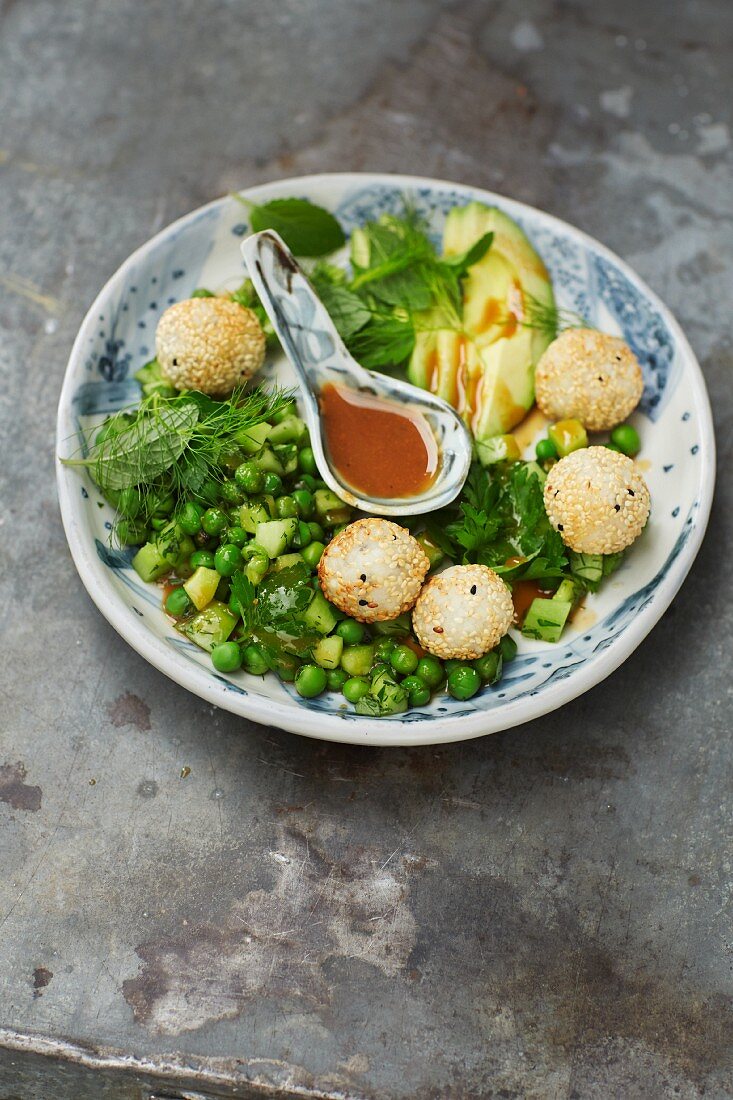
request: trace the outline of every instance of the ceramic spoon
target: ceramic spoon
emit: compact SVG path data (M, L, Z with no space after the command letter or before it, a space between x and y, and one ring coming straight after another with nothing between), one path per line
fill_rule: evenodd
M468 473L472 450L471 437L458 413L440 398L408 383L362 368L349 354L328 313L287 247L276 232L267 229L242 241L241 250L255 288L298 378L304 399L304 416L310 432L311 445L321 477L339 497L352 506L376 515L405 515L432 511L450 503L460 491ZM440 457L438 471L430 486L419 495L397 498L368 497L351 488L331 465L324 444L318 397L326 383L334 383L405 406L423 415L436 439Z

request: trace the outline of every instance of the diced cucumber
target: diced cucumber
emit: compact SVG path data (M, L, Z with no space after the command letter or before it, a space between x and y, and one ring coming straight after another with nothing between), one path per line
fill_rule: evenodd
M372 683L371 691L356 703L356 713L364 716L383 717L404 712L408 709L409 697L408 692L387 673L383 672L376 675Z
M218 601L213 601L190 620L181 626L181 630L190 640L209 653L218 645L226 641L232 632L237 622L237 616L224 604Z
M268 422L262 422L240 430L234 437L236 442L242 451L247 454L255 454L261 450L265 443L273 427Z
M273 450L267 445L256 457L255 461L263 472L274 472L283 477L285 472L283 467Z
M302 621L308 626L322 634L329 634L335 627L339 621L337 612L328 601L321 591L317 590L312 600L302 615Z
M190 578L184 583L183 587L194 605L199 611L206 607L213 599L221 578L217 571L204 566L199 566Z
M304 560L299 552L293 552L278 556L272 564L271 569L276 572L300 563Z
M491 437L487 439L476 441L478 457L483 467L503 461L516 461L520 459L521 455L520 449L516 439L513 434L505 434Z
M173 565L162 555L156 543L148 542L139 549L132 560L133 567L140 577L142 581L147 582L157 581L171 571Z
M337 635L331 635L320 640L313 652L313 656L316 663L322 667L328 669L336 669L339 665L344 646L343 639Z
M245 549L245 557L246 561L245 574L252 584L256 585L260 583L266 574L270 566L270 561L269 556L265 550L254 542L250 542Z
M559 640L573 605L573 600L560 600L555 597L551 599L537 597L532 602L526 615L522 629L523 635L542 641L553 643Z
M162 557L166 559L171 566L175 566L180 556L180 545L184 535L182 529L178 526L177 522L172 520L168 522L158 534L156 538L156 545Z
M298 519L293 517L283 519L260 522L256 525L255 538L258 545L262 547L271 559L275 558L284 553L298 528Z
M426 532L421 532L414 536L427 556L430 564L430 569L434 568L442 562L444 556L442 551L429 537Z
M319 519L326 517L327 513L342 509L345 503L332 491L328 489L317 489L314 494L315 510Z
M273 449L275 456L280 464L285 475L292 474L298 467L298 447L293 443L276 445Z
M374 660L375 648L373 644L350 645L344 648L341 658L341 666L351 677L368 675Z
M374 631L380 635L389 637L394 636L403 636L409 634L411 627L411 618L409 613L405 612L393 620L380 621L373 624Z
M134 377L140 383L144 395L149 396L154 393L164 396L175 396L177 392L175 388L162 377L160 365L156 357L146 364L135 373Z
M240 524L247 533L254 534L259 523L266 522L271 518L270 513L267 507L264 503L252 501L241 506L240 511Z
M322 518L323 526L342 529L347 526L351 519L351 511L349 507L342 503L340 507L328 510ZM337 529L334 534L340 533Z
M273 427L269 434L269 442L272 446L289 443L296 443L304 436L306 429L305 421L296 416L288 416Z
M574 602L577 597L577 592L574 580L567 578L562 581L553 595L553 600L562 601L569 601Z
M547 434L554 444L560 457L565 457L573 451L588 446L588 439L586 431L582 423L578 419L570 418L558 422L550 426Z

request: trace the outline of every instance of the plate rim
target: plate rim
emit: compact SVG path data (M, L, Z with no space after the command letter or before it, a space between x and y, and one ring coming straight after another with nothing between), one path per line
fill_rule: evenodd
M608 677L629 657L656 625L680 589L698 553L706 531L714 493L716 470L716 449L711 407L703 372L688 339L670 309L625 260L589 234L541 208L474 185L436 178L384 172L326 172L277 179L240 189L235 193L252 197L284 186L340 184L388 184L402 188L454 189L495 201L530 217L539 214L547 223L612 261L657 307L691 366L691 396L700 424L700 463L696 484L698 504L689 538L661 580L641 614L593 660L584 662L575 674L544 688L541 694L514 700L490 710L454 716L440 715L418 725L399 719L358 719L282 703L249 691L245 695L225 687L211 672L185 660L137 619L116 591L104 582L103 565L85 540L75 512L80 508L72 491L73 473L59 458L69 437L66 420L71 403L74 370L103 301L156 244L204 213L226 204L232 195L224 195L186 213L140 244L106 280L83 318L69 354L58 402L55 446L56 478L62 523L71 555L84 587L101 614L134 650L171 680L210 703L252 721L319 740L377 747L414 747L462 741L507 730L546 715L585 693Z

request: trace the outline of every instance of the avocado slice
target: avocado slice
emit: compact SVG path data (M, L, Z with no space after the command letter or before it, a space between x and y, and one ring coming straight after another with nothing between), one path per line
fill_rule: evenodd
M443 243L445 256L465 251L486 232L494 232L492 247L482 259L471 267L464 282L463 332L435 327L441 320L435 315L418 336L407 374L412 382L440 395L460 411L479 440L506 433L524 417L534 402L534 371L536 363L555 334L547 329L522 326L530 301L550 313L555 305L550 277L542 261L519 226L504 212L477 202L450 211L446 221Z

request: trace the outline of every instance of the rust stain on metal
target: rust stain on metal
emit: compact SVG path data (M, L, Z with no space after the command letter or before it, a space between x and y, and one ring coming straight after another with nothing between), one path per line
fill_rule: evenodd
M35 785L29 785L24 782L28 772L22 762L17 763L0 765L0 801L7 803L14 809L36 812L40 809L42 800L42 787Z
M107 710L110 721L112 725L119 728L130 724L141 731L151 730L150 713L150 706L136 695L130 692L125 692L107 706Z
M40 997L44 988L48 986L53 976L53 972L42 965L33 970L33 986L34 990L33 995L34 999Z

